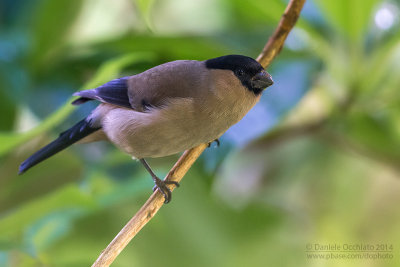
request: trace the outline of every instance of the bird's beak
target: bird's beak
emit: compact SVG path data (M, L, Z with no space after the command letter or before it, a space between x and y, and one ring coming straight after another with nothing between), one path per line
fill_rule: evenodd
M252 87L260 89L264 89L272 85L273 83L273 81L271 75L267 73L267 72L263 70L255 75L251 80L251 83Z

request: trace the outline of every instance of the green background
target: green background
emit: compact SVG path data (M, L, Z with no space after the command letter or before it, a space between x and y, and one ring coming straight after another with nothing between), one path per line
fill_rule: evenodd
M275 81L275 85L267 89L258 105L238 124L232 127L221 139L221 147L212 145L194 165L173 195L171 204L166 205L123 251L112 266L399 266L400 262L400 74L400 1L358 0L315 0L307 2L295 30L291 32L282 52L268 69ZM70 105L72 93L78 90L96 87L113 78L135 74L162 63L178 59L206 59L226 54L242 54L257 57L276 26L287 2L276 0L209 0L195 1L173 0L56 0L0 0L0 266L89 266L151 193L152 181L141 166L109 144L101 143L73 146L22 175L17 175L18 165L33 152L89 113L95 103L76 108ZM306 249L316 244L388 244L393 259L309 259ZM158 176L164 176L177 160L177 156L148 160Z

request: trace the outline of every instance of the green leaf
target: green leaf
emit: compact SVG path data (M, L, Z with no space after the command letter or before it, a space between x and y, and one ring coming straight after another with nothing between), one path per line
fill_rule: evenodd
M92 79L87 82L82 88L85 89L95 88L107 82L112 79L117 78L121 71L128 66L134 63L145 61L150 61L154 59L154 54L149 52L136 52L132 53L129 53L106 62L101 66Z
M0 123L0 131L3 130L8 130L12 129L12 125L13 126L16 113L16 108L12 98L7 94L6 94L5 90L0 90L0 114L2 114L2 117ZM8 84L3 82L0 86L4 86L5 88L10 87ZM0 79L4 78L2 74L0 74Z
M316 0L317 5L319 6L324 14L327 18L327 22L331 24L338 32L344 35L349 39L354 42L358 43L362 39L369 24L371 20L371 16L373 9L378 1L379 0L338 0L334 1L320 0Z
M76 182L82 178L83 163L81 159L76 156L73 152L69 150L54 157L52 157L22 176L17 175L18 165L32 153L29 151L19 151L19 153L12 154L4 157L4 160L0 167L0 172L4 175L0 181L0 212L10 211L17 207L38 197L61 188L67 184ZM43 141L38 144L44 144L48 142L45 137Z
M380 91L381 84L386 83L385 77L388 77L388 74L398 77L398 66L400 51L400 33L398 30L392 37L384 42L379 44L366 59L366 64L363 65L363 73L368 73L361 81L361 86L364 91L372 91L370 90Z
M370 115L366 111L362 112L354 112L348 115L343 122L345 128L340 129L342 136L343 134L343 130L347 131L345 137L358 146L361 146L360 149L364 150L368 153L372 153L378 157L383 157L383 160L392 160L395 162L400 156L400 137L396 128L396 123L395 125L396 118L389 113L391 109L384 109L379 111L375 110Z
M34 137L48 130L56 125L66 118L73 110L75 108L69 103L72 99L71 97L63 106L50 116L46 119L37 127L25 133L0 133L0 156L7 153L17 146L25 143Z
M142 17L146 25L151 32L155 31L154 30L154 27L152 22L151 19L151 10L155 2L155 0L135 0L136 3L140 11Z
M268 1L268 2L261 0L248 0L250 1L233 0L228 2L232 7L235 13L235 16L240 16L240 24L247 24L253 27L255 23L264 22L278 22L285 9L286 5L282 1L276 0Z
M76 207L82 209L92 209L97 206L91 197L80 190L77 185L69 185L53 193L31 201L22 206L17 210L8 214L0 219L0 235L4 237L23 231L25 227L47 214L58 209Z
M33 11L33 21L31 24L30 32L33 43L29 63L33 72L39 71L37 68L44 67L44 63L49 64L52 60L56 59L55 53L59 53L61 48L64 44L70 30L79 14L79 12L84 1L78 0L59 0L55 1L51 0L41 0L37 6L36 5Z
M228 46L220 42L220 41L202 37L185 36L181 37L159 36L151 36L141 35L131 36L132 35L117 39L94 44L91 49L97 50L105 52L131 53L131 51L150 52L158 56L163 62L171 60L184 59L198 59L203 60L221 55L235 52Z
M25 133L0 133L0 156L10 151L17 146L24 144L34 137L52 128L61 122L76 108L70 104L73 98L72 96L64 105L51 115L35 128ZM96 73L91 80L90 80L81 88L84 89L94 88L108 81L117 77L120 71L129 65L143 61L152 59L152 54L139 52L137 53L131 53L108 61L103 64Z

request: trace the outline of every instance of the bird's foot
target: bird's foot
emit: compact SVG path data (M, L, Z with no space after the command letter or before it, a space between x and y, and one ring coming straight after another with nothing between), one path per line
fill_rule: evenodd
M220 146L220 142L219 139L216 139L212 141L213 142L208 143L208 149L214 141L215 142L216 142L218 148Z
M163 180L157 177L153 177L154 183L155 181L155 186L153 187L153 191L157 190L158 188L163 195L165 200L164 203L166 204L170 202L172 198L172 194L171 191L167 185L172 184L178 187L181 185L179 183L175 181Z

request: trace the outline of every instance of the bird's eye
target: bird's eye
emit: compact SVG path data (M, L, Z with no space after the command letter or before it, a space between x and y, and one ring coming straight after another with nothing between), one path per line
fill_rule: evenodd
M242 76L244 75L244 71L242 69L238 69L237 71L237 75Z

